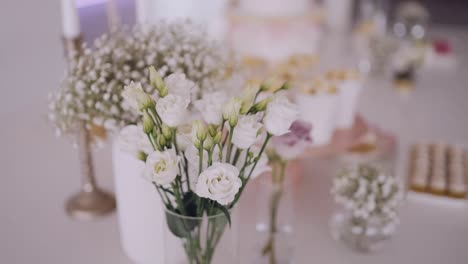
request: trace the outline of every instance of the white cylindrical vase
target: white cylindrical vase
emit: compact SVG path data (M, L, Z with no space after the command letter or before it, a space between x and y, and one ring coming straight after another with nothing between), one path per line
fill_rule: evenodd
M115 182L115 194L117 202L120 234L122 247L129 258L136 263L141 264L164 263L164 225L165 221L164 216L164 206L153 185L147 180L143 178L144 163L135 157L121 149L118 136L113 143L112 153Z
M339 110L337 116L337 120L336 124L337 128L344 129L348 129L353 126L357 110L357 104L359 96L362 90L362 85L363 87L362 81L358 80L346 80L341 83L340 87L339 98Z
M325 145L331 142L336 123L336 117L339 100L338 94L323 94L311 95L300 93L296 94L296 100L300 113L300 118L305 121L310 122L312 125L311 135L314 147L315 146Z
M324 4L326 12L326 19L329 30L330 29L333 31L340 31L338 32L349 30L350 28L352 18L353 0L324 0Z

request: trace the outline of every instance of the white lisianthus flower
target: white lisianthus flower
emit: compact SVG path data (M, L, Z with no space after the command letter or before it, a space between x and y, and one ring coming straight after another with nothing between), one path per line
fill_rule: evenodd
M172 94L177 95L189 101L189 102L196 97L196 95L198 88L196 84L190 80L186 78L185 74L181 73L173 73L165 78L164 81L169 91L169 94Z
M168 125L170 127L175 127L181 124L186 119L187 111L186 111L189 101L180 96L172 94L170 94L165 97L159 99L157 104L156 109L164 124Z
M161 152L157 151L152 152L147 158L146 163L145 170L145 174L146 178L160 185L164 185L169 184L175 179L178 173L178 168L179 158L173 150L166 150Z
M142 109L154 106L155 102L153 98L149 95L145 93L142 87L141 83L137 83L131 82L129 85L125 86L123 93L122 91L122 96L124 99L125 104L126 104L133 110L138 112Z
M242 182L239 176L239 170L234 166L230 164L226 163L220 163L218 162L209 167L201 173L198 179L196 186L196 194L201 197L204 197L216 201L222 205L227 205L233 201L241 186L242 186Z
M192 129L192 125L190 124L184 124L177 127L176 137L177 143L179 150L184 151L188 148L188 146L192 145L191 137Z
M143 127L134 125L130 125L123 128L120 133L118 138L118 142L122 150L129 153L134 156L138 157L140 151L148 154L154 151L154 150L147 136L143 131Z
M230 100L224 105L222 113L224 120L228 120L232 118L237 118L239 114L241 106L241 100L238 98L233 98Z
M187 147L188 148L184 151L184 155L187 160L188 164L188 169L190 182L194 184L195 185L197 181L199 173L199 150L192 144ZM203 151L203 158L202 171L206 169L208 166L208 151L204 150ZM212 160L213 158L213 162L215 162L219 161L219 148L215 146L214 150Z
M218 125L222 123L223 119L222 110L223 112L223 107L226 101L226 94L223 92L213 92L215 93L206 94L201 100L197 100L194 104L195 108L200 112L205 122L209 124Z
M253 115L249 115L247 116L241 116L237 124L234 129L232 141L235 146L241 149L246 149L253 145L257 140L259 131L263 125L258 121L257 116Z
M290 103L288 99L284 97L279 97L274 100L268 104L265 117L264 118L264 124L266 129L271 135L276 136L280 136L289 132L289 129L292 123L297 119L298 115L298 111L295 104Z

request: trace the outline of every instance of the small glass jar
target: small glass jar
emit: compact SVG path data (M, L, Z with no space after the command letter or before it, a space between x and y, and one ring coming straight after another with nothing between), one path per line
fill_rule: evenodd
M178 214L169 210L165 210L166 222L164 242L165 246L165 264L239 264L239 258L238 223L235 218L235 210L231 210L231 222L230 226L226 215L222 213L210 216L205 215L202 217L190 217Z
M354 250L360 252L370 252L376 250L381 247L384 242L390 239L395 229L396 223L386 222L382 217L376 216L372 216L365 220L353 217L352 213L346 210L343 210L336 213L332 218L330 224L332 235L335 240L341 241Z

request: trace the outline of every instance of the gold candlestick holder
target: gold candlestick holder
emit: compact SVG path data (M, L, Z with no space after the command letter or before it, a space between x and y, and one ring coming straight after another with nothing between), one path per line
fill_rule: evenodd
M115 199L113 195L100 189L97 185L95 178L91 145L92 137L91 133L87 127L85 121L79 121L76 128L77 141L77 145L79 152L80 168L82 176L81 190L68 199L65 206L67 214L73 218L81 220L92 220L110 213L114 211L116 207ZM81 36L74 39L64 39L65 54L68 60L72 59L76 55L80 54L82 40Z

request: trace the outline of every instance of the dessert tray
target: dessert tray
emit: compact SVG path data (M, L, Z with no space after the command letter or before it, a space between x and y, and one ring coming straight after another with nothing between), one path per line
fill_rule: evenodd
M417 201L440 205L446 207L465 207L467 203L467 185L466 174L467 158L466 151L462 147L457 145L435 144L416 144L412 146L409 161L408 190L408 198L412 200Z

